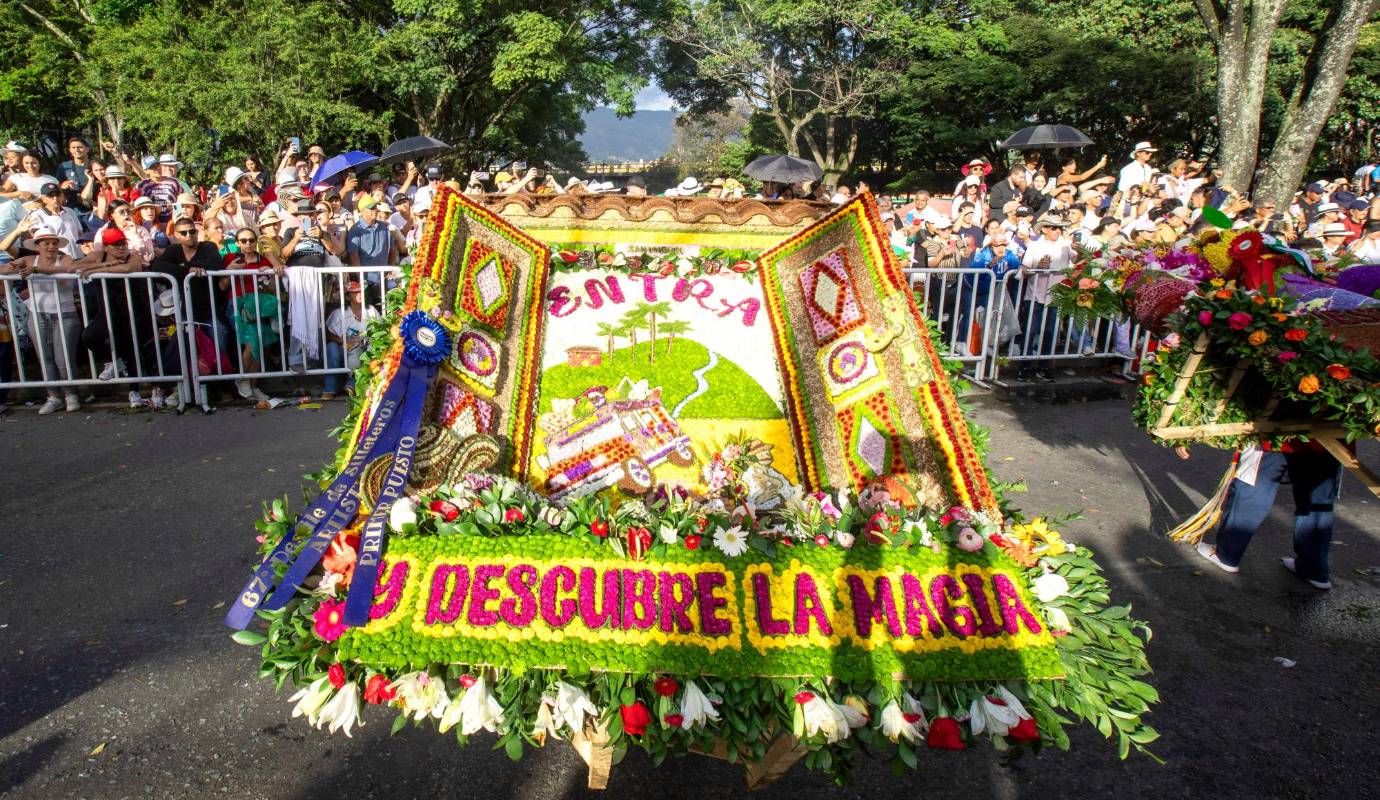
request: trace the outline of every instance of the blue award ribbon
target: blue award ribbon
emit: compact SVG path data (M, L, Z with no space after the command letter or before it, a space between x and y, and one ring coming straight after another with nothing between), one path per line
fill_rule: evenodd
M401 324L405 352L399 369L384 392L374 418L345 468L330 486L303 513L249 578L223 622L234 629L244 630L261 604L267 611L283 608L295 595L297 588L322 558L337 533L352 522L358 510L359 500L355 488L369 462L379 454L393 451L394 461L385 484L385 495L400 471L397 491L385 503L382 495L369 521L379 517L380 506L384 506L381 518L385 526L390 508L406 484L422 408L438 364L446 358L451 347L448 332L424 312L414 311L405 316ZM382 549L382 528L373 539L373 568L367 584L370 600ZM296 559L291 556L292 546L302 531L309 537ZM282 563L291 565L275 590L275 568ZM362 536L360 559L364 552Z

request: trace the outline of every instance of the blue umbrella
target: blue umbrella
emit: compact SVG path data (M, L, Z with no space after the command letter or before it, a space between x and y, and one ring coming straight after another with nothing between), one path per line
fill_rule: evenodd
M354 150L331 157L323 162L311 179L312 185L329 183L347 171L352 169L358 171L362 170L378 162L380 157L361 151Z

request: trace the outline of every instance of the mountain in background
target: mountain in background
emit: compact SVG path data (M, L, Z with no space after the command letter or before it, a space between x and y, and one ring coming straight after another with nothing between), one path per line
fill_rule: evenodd
M653 160L665 154L671 146L677 112L672 110L638 110L631 118L618 118L612 109L600 108L584 113L585 132L579 139L591 162L599 162Z

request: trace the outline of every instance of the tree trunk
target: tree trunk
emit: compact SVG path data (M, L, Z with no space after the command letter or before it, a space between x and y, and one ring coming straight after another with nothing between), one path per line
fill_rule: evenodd
M1286 208L1295 190L1303 181L1309 160L1321 132L1346 82L1348 67L1357 44L1361 28L1375 11L1380 0L1342 0L1322 26L1326 33L1316 45L1303 74L1301 90L1295 93L1299 100L1288 107L1279 133L1266 161L1261 180L1255 194L1258 200L1273 201L1277 208Z

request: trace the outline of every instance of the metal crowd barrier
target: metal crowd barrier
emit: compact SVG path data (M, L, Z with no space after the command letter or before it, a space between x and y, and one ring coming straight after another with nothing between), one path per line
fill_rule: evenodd
M209 412L208 382L231 381L311 375L317 376L350 374L347 353L340 367L330 367L327 358L327 321L332 311L349 309L344 289L351 279L379 286L376 309L385 314L393 310L387 306L387 287L395 285L403 268L393 267L287 267L281 276L270 270L217 270L185 277L182 295L189 326L204 334L203 344L214 348L213 354L191 360L190 382L196 402ZM240 283L253 280L252 301L241 302L252 294ZM217 369L203 373L200 362L208 362ZM258 342L259 358L254 358L255 338ZM315 355L307 352L308 344L315 344ZM303 325L310 325L310 332L297 330Z
M171 276L147 271L125 274L95 273L84 278L74 273L47 275L0 275L4 296L1 305L10 340L0 344L12 364L11 380L0 374L0 390L39 388L67 390L108 385L175 384L178 410L184 408L190 397L186 383L189 363L180 285ZM46 333L32 302L35 294L47 295L55 291L58 299L52 331ZM160 295L172 291L171 319L160 322ZM71 295L73 311L62 311L62 298ZM92 347L110 352L98 359ZM172 368L172 355L176 355L176 369ZM53 353L54 343L61 351ZM75 322L75 333L68 332Z
M1043 282L1053 283L1063 278L1059 272L1040 270L1015 270L997 279L990 270L973 268L910 268L904 270L917 294L922 315L938 324L950 358L962 362L971 379L978 383L999 382L1003 366L1099 359L1123 359L1123 375L1129 376L1137 369L1148 350L1150 334L1128 320L1113 322L1094 320L1087 326L1076 325L1053 308L1037 301Z

